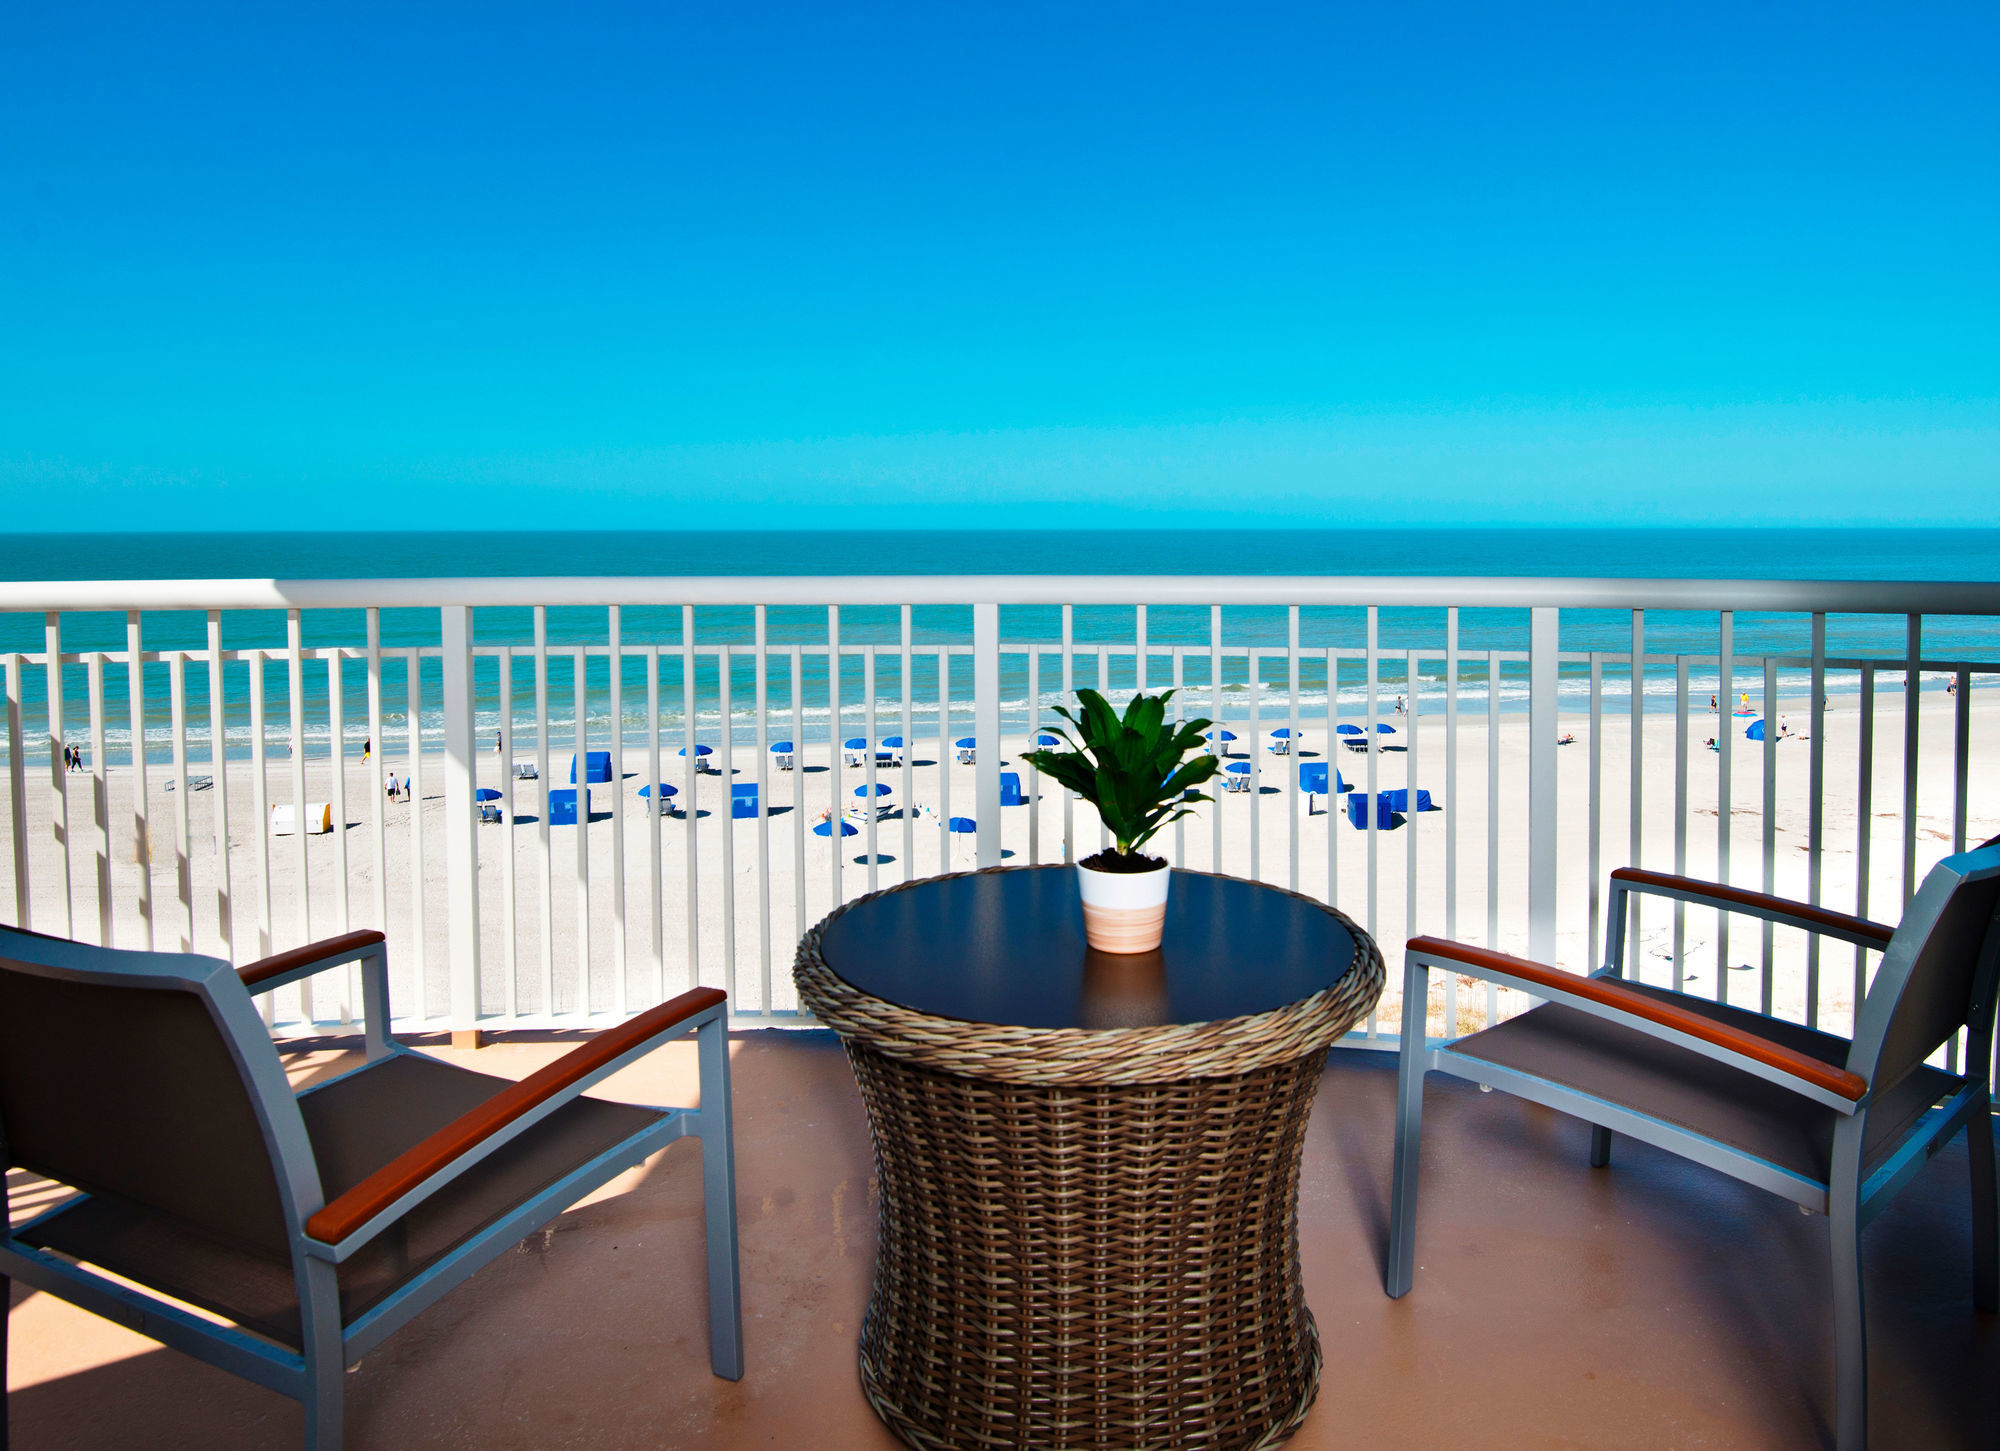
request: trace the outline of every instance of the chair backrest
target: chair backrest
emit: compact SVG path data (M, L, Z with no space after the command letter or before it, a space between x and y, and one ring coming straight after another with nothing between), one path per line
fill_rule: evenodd
M1982 1057L1976 1041L1990 1034L1996 976L2000 976L2000 845L1990 845L1944 859L1925 879L1886 950L1860 1014L1848 1067L1868 1080L1874 1093L1886 1092L1922 1062L1961 1027L1973 1026L1975 1056Z
M319 1192L308 1149L282 1186L276 1136L290 1132L302 1147L305 1133L273 1047L234 969L217 959L188 955L114 951L0 927L0 1127L11 1164L91 1193L156 1210L217 1235L285 1253L289 1246L287 1200L298 1213L304 1172Z

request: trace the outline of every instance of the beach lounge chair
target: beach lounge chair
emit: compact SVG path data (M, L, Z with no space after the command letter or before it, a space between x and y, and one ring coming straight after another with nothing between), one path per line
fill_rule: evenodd
M1232 793L1247 793L1250 789L1251 762L1239 760L1230 762L1224 766L1222 776L1223 790Z
M578 820L578 792L582 789L584 818L587 824L590 810L590 794L587 788L572 788L552 788L548 794L547 819L550 825L576 825Z
M1238 738L1234 733L1225 729L1217 729L1206 733L1203 738L1211 747L1210 754L1216 754L1223 758L1230 757L1229 744Z
M519 762L514 765L514 774L516 779L529 780L537 779L538 775L537 765L533 762Z
M1989 1078L2000 950L2000 838L1934 866L1895 928L1738 888L1630 868L1613 871L1602 969L1587 977L1487 949L1424 936L1408 942L1386 1291L1397 1298L1411 1289L1424 1075L1436 1071L1515 1094L1591 1123L1590 1164L1608 1165L1614 1132L1629 1135L1826 1215L1831 1251L1836 1442L1840 1451L1862 1451L1867 1437L1867 1371L1860 1229L1963 1125L1967 1128L1973 1199L1973 1303L1988 1315L2000 1309L2000 1238ZM1882 954L1850 1039L1739 1007L1623 979L1628 897L1638 893L1754 917ZM1522 990L1543 1002L1508 1021L1433 1048L1426 1042L1424 1010L1431 968ZM1935 1050L1965 1031L1964 1070L1926 1065Z
M732 783L731 790L731 819L755 819L759 814L759 797L758 784L754 782Z
M972 737L965 737L957 740L954 744L956 755L956 759L959 764L972 765L976 763L976 739Z
M790 771L795 769L795 756L794 743L789 740L772 743L768 749L772 756L775 769L782 771Z
M695 771L697 775L714 770L707 759L713 754L713 748L705 744L697 743L693 749ZM689 753L688 748L684 746L677 750L676 755L685 759Z
M639 797L648 804L648 810L656 810L659 815L671 815L674 809L673 800L678 794L677 787L667 783L659 783L650 785L642 785L638 792Z
M480 788L474 792L480 821L484 824L503 824L503 810L500 804L502 794L495 788Z
M845 765L852 768L864 768L866 764L866 754L869 748L867 739L863 737L845 739L842 744Z
M1027 805L1023 792L1020 772L1002 771L999 778L1000 790L1000 803L1002 807Z
M1271 740L1267 748L1273 755L1286 756L1291 755L1295 738L1294 733L1288 728L1277 728L1269 733Z
M701 1139L711 1369L734 1381L743 1369L725 993L699 987L597 1035L518 1083L410 1051L389 1037L389 978L383 934L360 930L236 968L212 956L109 950L0 927L0 1118L7 1126L9 1167L82 1191L0 1232L0 1273L303 1403L307 1451L341 1447L346 1372L437 1299L597 1190L685 1136ZM365 1006L362 1065L295 1093L253 997L358 962ZM588 1096L585 1091L669 1041L693 1033L697 1044L701 1108L646 1108ZM202 1395L190 1381L154 1406L166 1435L175 1394ZM525 1301L521 1334L538 1333Z
M586 751L585 756L586 784L607 783L612 780L611 755L610 751ZM572 756L569 779L572 784L576 784L576 757Z
M895 735L881 739L877 753L877 764L900 766L905 746L904 738Z

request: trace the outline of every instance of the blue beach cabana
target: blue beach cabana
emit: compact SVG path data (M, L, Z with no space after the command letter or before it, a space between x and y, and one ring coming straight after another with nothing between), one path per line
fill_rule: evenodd
M578 823L578 787L552 789L548 794L547 819L550 825L574 825ZM590 808L590 794L586 787L583 791L583 813L587 823Z
M734 783L731 787L731 819L755 819L759 814L759 794L757 782Z
M611 753L607 751L586 751L585 757L586 784L607 783L612 780ZM577 780L577 760L573 754L570 766L569 781L574 785Z

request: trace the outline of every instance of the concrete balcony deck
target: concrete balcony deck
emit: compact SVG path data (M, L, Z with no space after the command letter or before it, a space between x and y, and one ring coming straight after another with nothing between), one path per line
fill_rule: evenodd
M1831 1444L1831 1334L1823 1223L1772 1197L1623 1140L1608 1171L1589 1170L1585 1127L1544 1109L1440 1079L1430 1089L1416 1290L1394 1303L1380 1289L1395 1079L1389 1054L1336 1052L1309 1131L1302 1189L1304 1272L1327 1358L1319 1400L1293 1448L1816 1448ZM461 1288L351 1373L350 1448L895 1447L860 1395L853 1363L876 1231L867 1127L843 1054L829 1035L760 1032L739 1036L734 1051L748 1375L732 1386L707 1371L698 1149L682 1144L618 1181ZM1967 1163L1962 1137L1940 1154L1865 1236L1876 1448L1991 1448L2000 1437L2000 1319L1972 1311ZM11 1319L11 1418L18 1448L297 1447L304 1420L294 1404L17 1285ZM692 1045L675 1045L607 1085L606 1094L656 1103L695 1100ZM552 1058L562 1043L510 1041L477 1053L482 1071L522 1075ZM336 1071L339 1052L292 1051L299 1080ZM14 1183L16 1204L38 1197L34 1183Z

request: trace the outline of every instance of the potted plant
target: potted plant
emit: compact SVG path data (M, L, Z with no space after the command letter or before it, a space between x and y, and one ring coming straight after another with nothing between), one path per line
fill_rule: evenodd
M1168 862L1138 850L1164 826L1189 813L1186 802L1212 799L1193 789L1215 776L1219 762L1200 750L1208 719L1170 725L1165 718L1171 689L1157 696L1135 694L1121 718L1097 691L1079 690L1080 715L1058 706L1056 711L1075 728L1076 736L1056 726L1070 750L1037 749L1021 759L1094 805L1116 845L1076 863L1089 946L1115 954L1148 952L1160 946L1170 879Z

